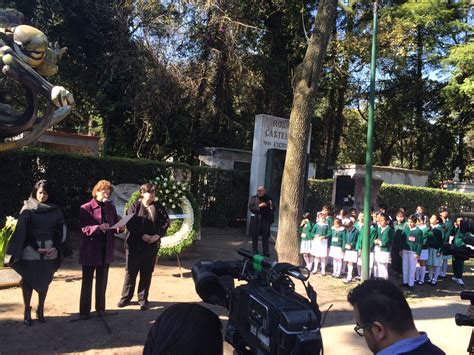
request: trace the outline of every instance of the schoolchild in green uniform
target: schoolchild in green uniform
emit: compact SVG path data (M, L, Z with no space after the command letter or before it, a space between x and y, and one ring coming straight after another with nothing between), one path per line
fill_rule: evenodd
M403 234L404 241L403 245L402 256L403 282L403 286L408 286L410 290L413 288L415 280L415 274L417 261L421 252L423 243L423 234L421 230L416 226L417 221L417 217L415 214L408 217L408 226L404 229Z
M404 212L399 210L396 215L396 219L393 223L394 231L394 239L391 250L391 268L395 273L402 274L402 259L400 255L402 248L403 238L402 236L404 228L406 227L405 214Z
M444 206L440 206L438 210L440 216L442 220L443 239L443 243L451 243L450 237L454 235L454 226L453 222L449 217L448 209ZM448 261L452 257L449 255L443 255L443 264L442 264L440 277L442 278L446 277L447 273L448 265Z
M314 224L311 233L313 237L312 245L310 254L314 257L314 264L312 272L314 274L316 274L318 270L318 264L321 263L321 275L324 276L326 275L325 271L328 252L328 247L331 234L331 229L326 222L326 215L323 213L318 213L318 222Z
M389 278L388 271L388 266L390 259L390 252L391 246L393 242L393 231L389 224L390 220L388 215L384 213L380 213L378 217L377 237L374 242L375 246L374 251L375 262L377 266L377 272L376 277L387 279Z
M437 282L443 260L442 259L442 251L443 239L442 226L440 223L441 217L438 215L432 215L430 218L430 223L428 237L426 243L428 247L428 253L429 255L426 264L429 268L429 285L435 286Z
M323 206L322 208L322 212L325 214L326 218L326 222L329 226L329 228L332 228L334 223L334 218L331 211L330 210L328 206Z
M452 243L454 246L454 248L459 248L465 246L463 239L464 237L469 235L469 227L467 222L460 217L457 217L455 224L455 234ZM464 282L462 278L463 274L464 264L464 258L453 256L453 271L454 275L452 278L452 280L461 286L464 286Z
M310 213L306 213L303 215L303 219L300 225L302 229L301 236L300 253L302 254L306 264L305 267L311 271L313 266L313 257L310 253L311 251L312 241L314 237L311 232L313 228L313 222L311 221L311 217Z
M334 224L332 228L331 244L329 255L332 259L333 263L333 277L339 278L341 274L343 254L343 248L342 250L344 239L345 229L342 225L342 221L337 218L334 220Z
M427 261L429 256L428 251L427 241L428 237L429 229L425 222L427 218L424 214L419 213L417 216L417 224L418 228L422 231L423 236L423 240L422 249L419 256L416 270L415 275L415 282L420 285L424 285L426 272L426 259Z
M344 236L343 244L344 254L344 260L347 264L347 279L343 282L348 283L352 281L353 267L354 263L357 263L358 255L356 248L359 234L359 229L355 228L352 220L350 220L345 227L346 228L346 232Z

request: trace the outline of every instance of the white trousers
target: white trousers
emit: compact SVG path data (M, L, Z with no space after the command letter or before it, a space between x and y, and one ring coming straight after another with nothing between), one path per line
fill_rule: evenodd
M407 250L403 250L402 255L402 264L403 278L403 282L404 284L408 284L410 286L414 286L415 274L417 261L415 252Z
M342 259L338 258L332 258L333 262L333 275L338 276L340 276L342 267Z
M387 279L387 281L389 277L388 272L388 263L384 263L376 262L376 274L375 276L380 278Z

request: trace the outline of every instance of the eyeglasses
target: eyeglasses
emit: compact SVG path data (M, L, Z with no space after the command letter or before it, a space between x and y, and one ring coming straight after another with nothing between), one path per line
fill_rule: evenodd
M360 324L356 323L356 327L355 325L354 330L359 336L363 337L364 335L364 329L367 328L372 325L374 321L370 321L359 325Z

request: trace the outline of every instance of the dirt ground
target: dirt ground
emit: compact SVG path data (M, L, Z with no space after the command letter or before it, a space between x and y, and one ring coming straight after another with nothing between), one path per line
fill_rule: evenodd
M142 312L136 303L122 309L116 307L121 290L124 274L124 258L117 257L110 269L107 293L107 310L119 313L105 318L111 330L109 334L99 317L77 322L81 281L81 271L77 261L77 240L72 242L75 249L74 256L64 263L52 282L46 302L45 313L48 322L42 324L35 322L30 328L22 324L23 307L20 288L16 287L0 290L0 354L43 354L62 353L107 354L141 354L150 326L165 307L178 302L202 302L196 293L190 271L193 264L202 259L239 260L236 250L240 247L251 249L250 242L241 229L203 229L201 240L180 256L183 278L179 272L176 259L160 259L154 273L150 294L150 309ZM469 340L471 327L457 327L454 322L454 313L466 311L467 302L459 299L460 288L447 278L436 287L425 286L416 288L414 293L408 296L414 315L417 329L427 331L431 341L444 349L447 354L464 354ZM370 354L363 339L357 336L353 330L354 323L351 308L346 301L347 292L356 284L344 285L342 281L317 275L311 277L311 283L318 293L318 302L323 313L331 307L327 314L322 332L326 354ZM473 289L474 280L467 264L465 290ZM225 324L227 313L222 307L205 305L218 314ZM232 354L232 347L225 343L225 354ZM35 298L32 305L35 310L37 302ZM303 290L297 282L297 290Z

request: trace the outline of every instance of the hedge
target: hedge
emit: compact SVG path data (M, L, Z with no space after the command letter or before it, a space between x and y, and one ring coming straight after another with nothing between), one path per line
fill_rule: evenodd
M306 204L306 211L320 211L323 205L329 206L333 207L331 203L332 197L333 179L316 180L312 179L314 180L309 180L308 189L308 194Z
M400 207L404 207L408 213L414 212L418 205L426 207L428 213L433 213L437 212L439 206L446 205L452 215L456 215L462 211L466 212L474 210L474 193L463 193L431 188L402 185L383 184L378 195L378 200L379 204L386 204L389 214L394 214ZM333 181L332 179L325 180L309 180L309 193L306 206L306 211L319 211L323 205L333 206L331 204Z
M404 207L408 213L415 211L418 205L426 207L428 213L437 213L439 206L447 206L452 217L462 212L468 212L474 209L474 193L465 193L443 190L434 188L416 187L405 185L399 185L383 184L379 193L378 198L379 203L386 205L389 213L393 214L397 211L399 207Z
M110 180L113 184L128 183L140 184L153 179L170 166L182 178L188 181L191 191L194 195L202 215L202 226L225 225L245 218L248 195L249 176L247 172L226 170L204 167L195 167L179 163L169 163L140 159L134 159L110 157L105 158L80 156L72 154L60 153L38 149L25 149L25 150L0 153L0 195L2 199L0 206L0 220L4 220L5 216L10 215L17 216L22 205L22 201L28 197L35 182L41 179L48 179L55 187L57 198L63 206L67 217L74 228L76 224L80 206L91 198L90 193L94 184L101 179Z

